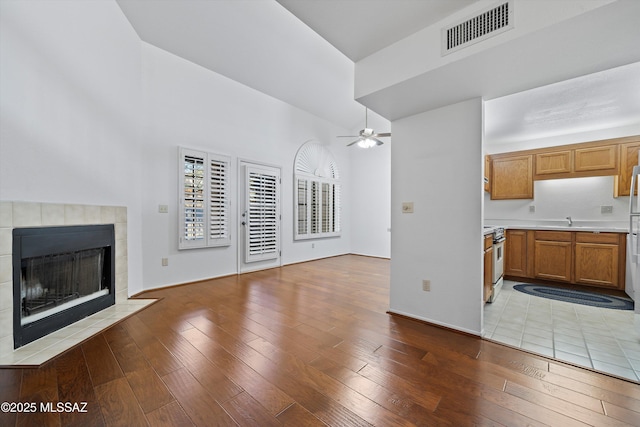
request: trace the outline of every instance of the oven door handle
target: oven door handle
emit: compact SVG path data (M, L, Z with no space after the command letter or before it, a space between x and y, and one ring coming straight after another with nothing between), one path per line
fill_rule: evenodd
M504 237L502 237L498 239L493 242L495 244L502 243L506 241L506 238Z

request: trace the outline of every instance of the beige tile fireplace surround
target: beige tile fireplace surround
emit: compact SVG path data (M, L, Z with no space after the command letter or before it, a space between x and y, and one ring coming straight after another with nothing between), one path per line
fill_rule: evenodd
M127 213L127 207L0 201L0 365L4 366L15 365L39 365L128 316L142 309L156 300L148 300L128 299ZM15 350L13 348L13 314L12 229L24 227L82 225L96 225L99 224L114 224L115 232L116 273L115 284L116 292L115 305L30 343Z

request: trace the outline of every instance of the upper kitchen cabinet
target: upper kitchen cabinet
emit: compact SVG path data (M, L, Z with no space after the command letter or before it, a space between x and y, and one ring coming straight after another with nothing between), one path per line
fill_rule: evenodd
M556 174L570 174L573 168L573 158L571 150L561 150L563 151L539 153L535 155L535 177L538 178L543 175Z
M491 199L533 199L533 182L539 180L601 176L615 176L614 196L628 196L633 166L637 165L640 151L640 135L634 136L559 146L489 155L489 164L485 164L485 171L489 170Z
M601 142L570 145L533 150L535 158L535 171L534 180L569 178L596 176L617 175L619 170L618 163L618 144L612 144L600 145Z
M615 177L614 186L614 197L623 196L629 196L630 192L631 178L633 167L638 164L638 156L640 149L640 136L624 138L621 138L625 141L619 145L620 161L619 175Z
M490 179L491 199L533 199L533 159L532 155L517 155L505 154L499 155L491 156Z
M596 171L605 174L614 174L618 173L618 149L617 145L610 145L606 146L602 146L586 148L576 148L574 151L574 172L592 172Z

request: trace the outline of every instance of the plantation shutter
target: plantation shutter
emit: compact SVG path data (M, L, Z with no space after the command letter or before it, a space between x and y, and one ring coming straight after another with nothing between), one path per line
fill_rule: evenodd
M179 237L180 248L201 247L205 245L205 229L206 225L205 220L205 191L204 187L206 171L205 168L205 154L187 150L181 150L181 160L182 184L180 189L182 192L180 200L180 226L181 234Z
M313 142L307 142L301 146L296 155L294 177L296 184L294 191L294 204L296 208L294 212L294 240L339 236L341 232L341 191L338 167L330 152L323 145Z
M279 171L272 169L265 169L246 166L247 204L245 259L246 263L279 258L279 186L280 182Z
M231 241L230 230L230 208L229 187L230 161L228 157L192 150L180 148L179 155L180 184L179 189L179 249L184 249L214 246L230 245Z
M230 210L229 187L229 162L228 158L222 157L215 157L210 155L210 189L209 210L210 214L209 219L209 245L218 244L230 244Z

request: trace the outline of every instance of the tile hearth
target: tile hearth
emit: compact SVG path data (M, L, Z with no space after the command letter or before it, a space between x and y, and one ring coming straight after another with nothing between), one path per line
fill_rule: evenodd
M118 206L105 206L9 201L0 201L0 365L38 365L59 354L97 333L151 304L157 300L128 299L127 207ZM101 311L15 350L13 348L13 308L12 237L14 228L50 226L93 225L97 224L113 224L115 229L115 304Z
M19 348L10 353L0 355L0 366L28 366L39 365L60 354L94 335L99 333L116 323L154 303L157 299L129 299L117 303L110 307L26 345Z

